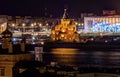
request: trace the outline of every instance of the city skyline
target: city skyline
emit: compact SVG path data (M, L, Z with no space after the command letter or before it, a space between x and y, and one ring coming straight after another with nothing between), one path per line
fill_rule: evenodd
M19 15L22 16L27 16L25 15L30 16L28 15L32 16L51 17L56 17L54 18L61 17L64 11L62 10L66 7L68 7L68 12L71 18L72 17L80 17L80 13L88 12L92 12L97 14L101 14L102 12L102 10L108 10L115 9L118 13L119 11L119 5L120 1L118 0L27 0L21 1L23 0L16 0L18 1L14 0L11 1L7 0L2 0L0 3L1 7L0 8L0 14L5 14L15 16Z

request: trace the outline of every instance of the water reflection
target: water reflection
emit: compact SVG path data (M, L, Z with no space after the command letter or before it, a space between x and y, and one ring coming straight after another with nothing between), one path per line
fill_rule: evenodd
M75 62L75 57L78 52L78 49L70 48L55 48L57 49L52 49L51 53L52 53L56 60L60 62L58 63L61 63L65 65L67 64L68 65L74 64Z
M111 51L106 50L102 51L85 51L73 48L54 48L56 49L52 49L49 54L45 55L47 56L47 60L45 61L49 61L56 60L58 63L66 65L74 65L82 67L86 66L84 67L105 67L112 68L116 68L120 67L120 52L118 51L113 51L115 50Z
M72 48L54 48L56 49L52 49L51 53L56 54L76 54L78 51L78 49Z

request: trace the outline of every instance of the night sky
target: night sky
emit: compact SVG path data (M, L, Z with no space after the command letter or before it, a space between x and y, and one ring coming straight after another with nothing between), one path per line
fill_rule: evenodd
M107 10L114 9L118 11L116 12L120 12L119 9L120 11L120 0L0 0L0 14L6 14L14 16L20 15L21 16L31 15L32 16L39 16L44 17L45 15L49 17L51 15L53 17L59 17L63 14L63 10L66 6L68 8L68 12L71 18L72 17L80 17L80 13L87 12L91 12L99 14L103 13L102 12L102 10ZM46 15L45 13L46 11Z

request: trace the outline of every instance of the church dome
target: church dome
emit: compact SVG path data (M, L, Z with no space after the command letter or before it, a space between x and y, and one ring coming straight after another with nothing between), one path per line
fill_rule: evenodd
M77 37L78 33L76 33L76 25L74 20L72 20L68 17L67 10L68 9L64 9L64 13L62 18L60 24L54 26L56 27L53 29L52 28L51 35L51 40L53 41L62 40L66 42L75 42L73 41L77 39L78 41L79 39L79 37ZM69 40L68 41L68 39L69 39Z

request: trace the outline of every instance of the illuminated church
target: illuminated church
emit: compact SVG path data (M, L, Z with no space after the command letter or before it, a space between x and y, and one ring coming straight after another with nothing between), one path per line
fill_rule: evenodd
M58 41L71 42L78 42L79 40L78 33L76 31L76 25L75 21L72 20L68 18L67 9L64 9L64 13L62 18L60 22L60 23L57 24L51 31L51 40L54 41Z

